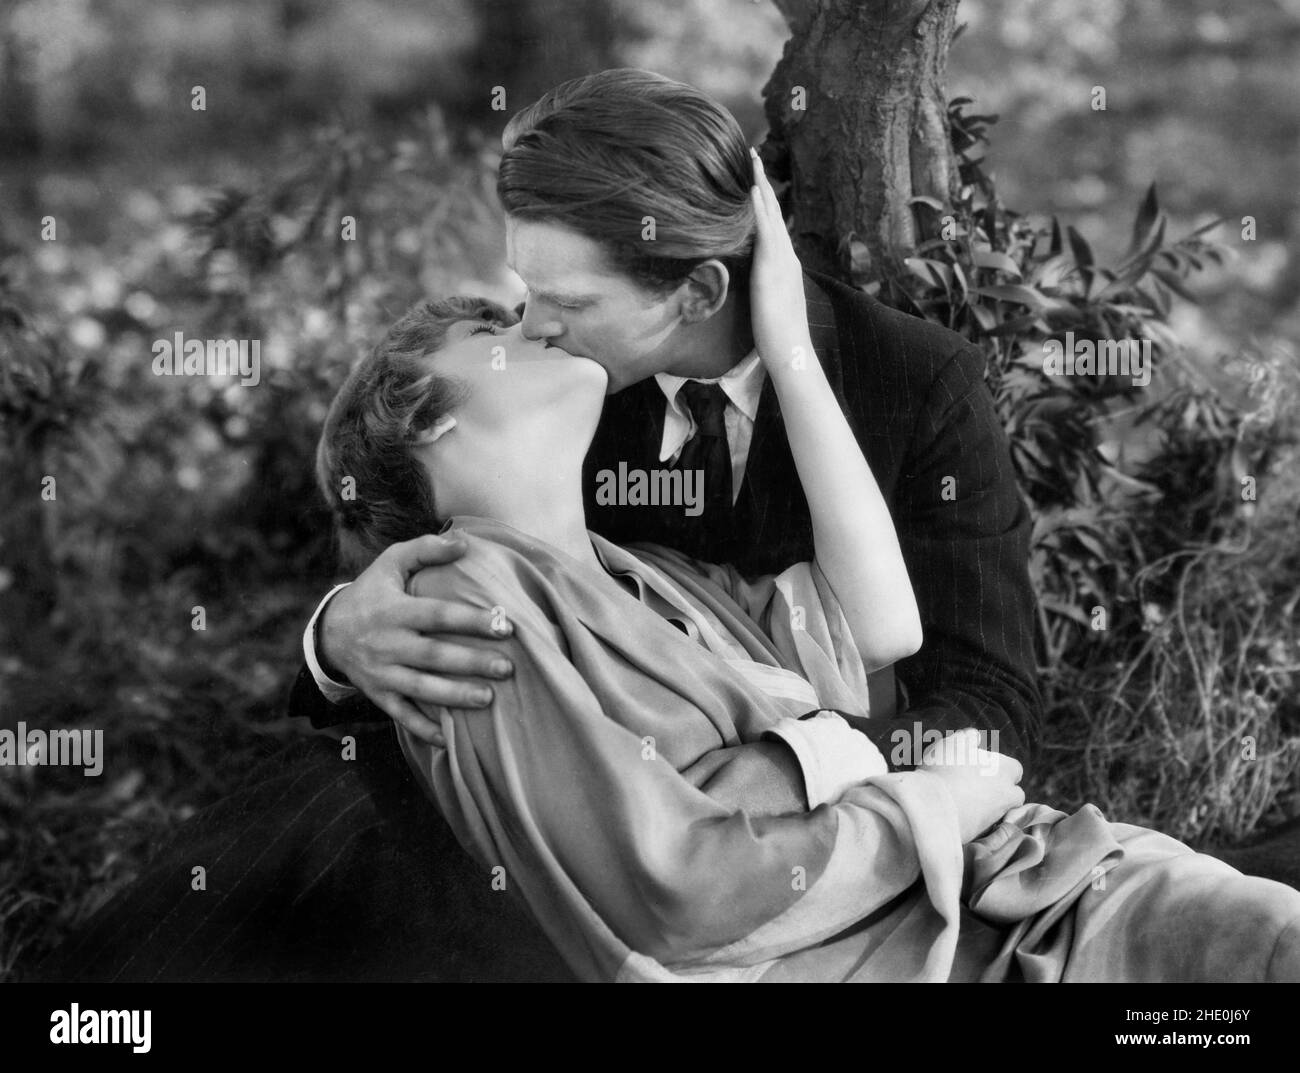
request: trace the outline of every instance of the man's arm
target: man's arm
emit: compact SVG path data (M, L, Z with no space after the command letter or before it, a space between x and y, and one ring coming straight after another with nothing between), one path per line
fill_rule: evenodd
M1016 481L1007 439L983 380L985 358L969 345L957 351L933 382L900 473L894 499L894 519L922 617L924 643L920 651L896 664L896 675L907 691L906 708L884 728L872 728L871 736L893 768L918 764L925 730L948 732L973 727L989 733L988 748L1015 757L1029 767L1039 748L1041 708L1034 654L1035 599L1028 572L1031 518Z

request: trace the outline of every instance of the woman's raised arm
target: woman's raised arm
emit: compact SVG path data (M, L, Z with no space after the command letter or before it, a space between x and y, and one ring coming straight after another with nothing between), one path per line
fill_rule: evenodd
M811 513L815 558L840 603L868 672L885 667L921 648L922 632L918 608L887 505L813 350L807 320L802 269L789 238L779 205L755 152L753 197L757 230L751 285L751 312L757 351L776 390L790 447Z

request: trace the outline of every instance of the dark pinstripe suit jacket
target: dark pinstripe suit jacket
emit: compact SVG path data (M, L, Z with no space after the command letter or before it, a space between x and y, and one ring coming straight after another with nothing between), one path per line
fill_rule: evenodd
M805 280L813 344L890 508L921 612L925 640L921 651L894 667L903 697L894 720L869 731L888 759L895 755L896 733L913 734L914 723L944 731L969 726L998 732L996 748L1029 764L1038 744L1040 714L1033 646L1034 597L1028 575L1030 517L1015 480L1005 436L983 378L984 356L955 332L897 311L828 277L812 274ZM773 573L813 556L810 516L784 430L771 379L763 387L744 479L731 523L713 525L700 559L734 563L744 574ZM664 396L651 379L609 397L586 463L589 527L617 543L653 542L681 548L681 508L601 507L594 502L595 472L626 462L629 468L656 469L664 419ZM328 705L303 666L291 694L291 713L309 717L318 727L360 718L386 718L367 704Z

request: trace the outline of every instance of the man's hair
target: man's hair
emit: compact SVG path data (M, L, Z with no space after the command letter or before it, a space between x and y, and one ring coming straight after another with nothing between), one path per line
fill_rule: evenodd
M441 526L428 474L410 450L416 438L465 399L464 383L430 368L428 358L445 344L448 330L455 322L478 319L508 327L518 321L514 313L484 298L462 296L422 301L410 309L391 328L374 350L354 366L330 406L317 449L316 472L318 487L333 514L342 564L355 571L362 569L390 544L437 531Z
M559 224L601 243L615 269L660 293L680 283L702 260L719 258L732 274L732 289L743 294L751 260L755 222L750 195L753 168L742 129L726 109L693 87L648 71L623 67L564 82L513 117L506 127L496 187L505 212L514 218ZM642 237L653 220L653 238Z

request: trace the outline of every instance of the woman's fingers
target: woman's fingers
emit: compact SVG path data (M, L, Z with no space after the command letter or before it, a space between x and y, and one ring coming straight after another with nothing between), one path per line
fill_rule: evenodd
M771 224L771 207L768 195L771 189L764 169L756 150L751 147L750 151L754 177L753 188L756 212L759 217L760 228Z
M773 222L782 219L779 202L771 185L756 149L751 147L750 151L755 173L755 186L758 188L761 200L765 208L769 222Z

